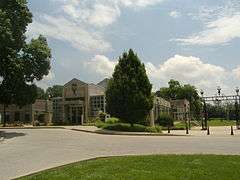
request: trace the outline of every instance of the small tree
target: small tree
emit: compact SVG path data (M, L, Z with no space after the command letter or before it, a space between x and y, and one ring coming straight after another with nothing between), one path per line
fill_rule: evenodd
M166 127L170 127L174 126L174 121L173 117L170 117L172 116L166 113L161 113L158 118L157 121L158 122L160 126Z
M146 123L146 119L149 113L153 106L153 98L151 93L152 87L147 76L144 64L141 63L137 55L130 48L129 52L125 52L119 59L119 63L115 68L112 79L110 81L106 92L107 110L111 115L131 124L133 126L134 123Z

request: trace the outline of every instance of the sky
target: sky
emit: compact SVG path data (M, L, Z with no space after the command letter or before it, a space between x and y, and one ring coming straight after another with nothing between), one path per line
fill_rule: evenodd
M171 79L177 80L184 84L189 83L195 85L198 89L202 89L209 95L215 95L217 86L221 86L224 94L234 94L235 87L240 86L240 59L239 55L240 45L240 0L43 0L39 1L35 0L28 0L29 7L34 16L33 23L29 25L27 35L28 39L35 38L40 34L46 36L53 55L51 72L44 80L38 83L41 87L46 88L55 84L64 84L73 78L77 78L83 81L91 83L96 83L107 77L111 77L115 66L122 53L130 48L134 50L145 65L148 76L153 86L153 90L157 90L161 87L167 86L167 82Z

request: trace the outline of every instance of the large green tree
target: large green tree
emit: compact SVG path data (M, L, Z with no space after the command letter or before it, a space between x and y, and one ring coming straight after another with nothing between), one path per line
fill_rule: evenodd
M193 86L189 84L181 85L178 81L171 79L168 84L169 86L170 87L166 87L160 88L160 90L156 92L156 95L160 97L164 98L168 100L182 99L186 99L190 102L191 112L194 118L195 117L196 119L200 119L201 112L202 106L201 99L196 88L196 87Z
M47 95L51 97L62 97L63 91L63 86L61 85L54 85L53 87L49 87L46 92Z
M130 48L129 52L125 52L119 59L118 65L115 68L112 79L110 81L106 92L107 110L111 115L119 118L123 121L130 123L133 127L134 123L145 123L148 115L153 106L153 99L151 91L152 87L147 76L144 64L140 62L138 56Z
M5 109L9 106L7 105L15 104L21 107L27 104L33 103L37 97L37 87L34 83L40 80L49 73L50 67L51 51L48 46L46 38L40 35L38 39L33 39L28 43L26 42L26 38L25 34L28 26L32 21L32 15L28 8L26 0L9 0L5 1L1 0L0 3L0 76L1 80L0 85L0 103L4 105L4 111L3 120L5 126Z

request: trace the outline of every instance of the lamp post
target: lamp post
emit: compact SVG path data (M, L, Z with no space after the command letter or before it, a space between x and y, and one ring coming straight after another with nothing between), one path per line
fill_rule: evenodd
M204 116L203 118L203 111L201 116L202 118L201 119L202 131L204 129L204 125L203 120ZM201 88L200 93L203 101L204 101L203 98L204 92Z
M206 130L208 126L207 125L207 111L206 102L203 96L204 95L204 91L202 89L201 92L200 91L202 97L203 103L203 110L204 116L204 120L203 122L203 117L202 120L202 130ZM204 122L205 121L205 124Z
M239 129L240 129L239 124L239 99L240 101L239 94L239 90L240 92L239 86L238 88L237 86L235 90L237 95L236 96L235 109L236 107L236 128Z
M221 87L219 86L217 88L218 94L220 97L221 93Z

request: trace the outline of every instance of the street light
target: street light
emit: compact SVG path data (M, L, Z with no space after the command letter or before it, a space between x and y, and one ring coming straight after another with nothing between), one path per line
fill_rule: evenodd
M239 91L240 91L239 87L235 87L237 88L235 90L237 95L236 98L235 106L236 110L236 128L239 129L240 129L239 124L239 102L238 101L240 100L239 97Z
M239 96L239 91L240 91L239 87L236 87L235 92L236 90L237 96Z
M217 87L218 93L219 97L221 94L221 87L219 86Z
M204 107L203 105L204 116L204 120L203 122L203 117L202 120L202 130L206 130L208 125L207 122L207 109L206 102L203 96L204 95L204 91L202 90L200 90L201 96L202 96L202 100L204 104L203 103ZM205 128L204 125L204 121L205 121Z
M203 98L204 92L201 88L200 93Z

